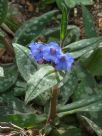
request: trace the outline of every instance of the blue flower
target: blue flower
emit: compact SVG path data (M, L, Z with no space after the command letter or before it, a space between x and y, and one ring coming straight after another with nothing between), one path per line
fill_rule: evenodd
M47 44L46 48L44 48L43 57L43 59L49 62L56 63L57 63L58 59L58 56L62 55L61 54L61 49L59 45L55 42L51 42Z
M44 44L42 43L31 42L29 45L30 51L30 56L36 60L38 62L39 62L43 61L43 54Z
M58 60L58 61L55 66L55 69L58 70L63 70L67 71L70 70L72 65L74 61L73 57L71 56L67 53L62 55L61 55Z
M30 56L36 60L39 64L41 64L45 62L50 62L54 65L56 70L66 70L64 71L70 70L72 65L74 61L73 57L71 56L69 55L71 54L65 53L67 54L63 54L59 45L55 42L51 42L47 44L32 42L29 44L30 52Z

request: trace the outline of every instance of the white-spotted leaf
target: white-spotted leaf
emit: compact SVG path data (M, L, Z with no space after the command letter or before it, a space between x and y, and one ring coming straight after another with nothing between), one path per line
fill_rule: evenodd
M21 75L25 80L26 81L28 81L33 73L37 71L36 70L38 69L38 66L36 62L33 62L35 61L31 59L30 56L29 49L28 48L15 43L13 45L15 53L17 66L18 66L18 69Z
M24 23L17 31L15 35L14 41L15 43L19 43L23 45L26 45L34 39L40 34L41 34L41 33L44 29L47 23L50 22L51 18L59 11L55 10L54 11L50 11L38 17L34 18L31 19Z
M6 16L8 8L8 0L0 0L0 24L2 24Z
M4 72L4 77L0 77L0 93L3 92L4 92L10 88L16 81L18 76L18 72L17 67L13 64L11 65L7 65L3 66Z
M54 72L54 68L51 66L46 65L41 68L33 75L32 76L30 79L29 81L28 79L28 88L26 93L25 102L27 103L32 100L39 96L41 94L45 92L46 91L50 90L51 88L52 87L58 83L57 79L56 78L56 74Z

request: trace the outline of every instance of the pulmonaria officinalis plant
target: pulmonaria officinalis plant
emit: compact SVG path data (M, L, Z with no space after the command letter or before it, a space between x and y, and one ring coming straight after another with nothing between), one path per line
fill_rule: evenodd
M63 71L61 70L68 71L71 69L71 68L74 61L74 58L69 54L68 53L64 54L62 51L61 47L55 42L50 42L46 44L45 43L37 42L39 43L35 42L31 42L29 45L30 51L30 55L37 63L41 64L45 64L47 63L52 65L55 69L55 72L57 76L57 71ZM47 121L48 124L50 122L48 121L53 121L55 119L56 115L56 110L57 100L59 89L57 84L53 87L52 88L52 94L50 106L49 113Z
M72 65L74 61L74 58L69 54L68 53L64 54L61 49L59 45L55 42L51 42L47 44L36 42L32 42L29 44L30 52L30 56L34 59L39 63L50 62L54 66L56 70L63 70L67 71L70 70Z

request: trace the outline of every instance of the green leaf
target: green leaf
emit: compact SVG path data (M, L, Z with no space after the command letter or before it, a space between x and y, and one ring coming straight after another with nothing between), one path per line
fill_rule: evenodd
M13 64L9 65L2 65L2 66L4 70L4 77L0 77L0 93L3 92L7 91L12 85L16 82L18 75L17 67Z
M51 66L45 66L47 65L44 66L41 68L33 75L32 76L30 79L29 81L28 79L28 88L26 93L25 102L27 103L32 100L36 98L38 96L52 87L58 83L56 82L58 82L56 78L56 74L54 73L52 72L54 72L54 68Z
M2 24L6 16L8 8L8 0L0 0L0 24Z
M77 63L79 64L75 65L76 68L77 80L79 83L77 85L76 91L74 91L73 97L73 101L79 100L85 98L87 98L87 96L91 96L92 94L92 96L96 94L96 89L97 85L96 81L92 75L91 76L90 72L88 72L85 68L80 65L82 64Z
M5 36L5 33L2 31L0 31L0 38Z
M19 21L23 19L19 19L17 17L21 18L21 16L22 16L20 11L16 6L15 8L15 4L9 3L8 6L8 10L7 15L4 21L5 24L14 32L20 27L21 23L21 21ZM13 11L13 12L12 13L12 11ZM22 23L23 23L23 22L22 21Z
M82 6L82 11L83 21L85 29L85 35L89 38L97 36L97 35L94 22L91 14L88 9L84 6Z
M58 116L61 117L65 116L66 115L75 113L85 111L98 111L102 109L102 97L99 93L99 95L94 95L83 99L72 103L64 106L62 108L61 105L59 105L58 110Z
M70 43L74 42L79 39L80 35L80 31L78 27L73 25L68 25L67 28L66 36L64 42L64 46L68 45ZM50 28L43 31L45 32L42 32L42 36L43 35L46 37L47 41L53 41L53 40L58 42L59 44L60 38L60 27L55 27L51 29Z
M2 118L2 116L10 115L8 114L13 114L28 113L33 112L33 110L29 107L24 104L24 102L17 98L13 96L13 94L11 90L9 93L4 94L0 96L0 122Z
M66 34L67 30L68 16L68 11L66 6L63 2L62 5L62 12L61 25L60 37L61 43L62 44L63 44ZM60 45L62 46L64 45Z
M19 71L21 75L25 80L26 81L28 81L32 75L33 74L37 71L38 67L37 63L33 60L30 58L29 52L28 48L25 47L15 43L13 45L16 57L16 61L18 68Z
M73 101L76 101L84 99L89 97L93 97L95 95L101 95L101 92L102 88L100 87L99 86L96 82L95 78L94 77L91 73L86 70L87 69L83 67L79 67L79 63L78 62L78 67L76 71L79 83L78 82L78 87L77 87L75 92L74 90L73 97ZM78 113L78 115L83 115L89 118L96 123L102 128L102 121L100 117L102 113L102 110L101 107L99 111L93 111L93 110L91 111Z
M37 115L30 113L23 113L19 114L16 114L4 115L1 117L0 118L0 122L9 122L7 123L11 122L16 125L24 128L39 128L43 127L43 122L47 121L46 120L46 116L42 115Z
M59 9L62 10L63 10L63 5L64 3L65 5L64 0L56 0L56 3Z
M3 67L0 66L0 77L4 77L4 72Z
M53 128L49 135L50 136L62 136L57 130L56 128Z
M55 0L42 0L42 3L45 4L51 4L55 2Z
M65 104L69 99L71 95L72 95L76 88L77 84L77 77L75 72L73 68L71 72L66 72L63 79L60 83L59 86L61 85L60 89L59 100L60 105L61 104Z
M64 0L64 1L68 7L68 8L72 8L76 6L77 5L92 5L93 4L93 0Z
M93 74L96 75L100 75L98 76L102 75L102 48L98 48L100 49L95 50L89 58L85 60L85 64L84 64L87 69Z
M81 116L84 121L88 124L97 135L98 136L102 136L102 129L98 126L96 125L98 124L96 124L92 121L86 117L85 116Z
M77 58L85 54L85 53L89 53L89 52L94 50L94 49L98 48L98 47L102 40L102 36L98 36L100 37L96 37L82 40L72 43L63 48L64 51L66 51L64 52L69 51L72 56L76 58Z
M24 96L27 88L27 83L23 81L18 79L16 83L15 84L15 88L14 86L13 92L14 96Z
M92 46L93 48L93 46L98 47L99 43L101 43L102 39L102 36L98 36L100 37L95 37L87 39L83 39L79 41L77 41L68 45L63 48L63 50L67 51L68 50L71 52L78 51L85 48Z
M21 80L18 80L15 85L14 90L13 92L14 96L21 96L19 97L25 96L25 95L27 88L27 83ZM34 99L34 103L38 104L36 105L42 105L40 106L45 105L45 103L49 100L51 96L51 92L49 91L47 91L41 94L37 97Z
M65 133L60 136L81 136L81 130L79 128L72 126L70 126Z
M41 33L44 29L46 25L51 19L58 11L56 10L52 10L54 11L50 11L38 17L34 18L31 19L24 23L17 31L15 35L14 41L15 43L19 43L23 45L26 45L34 39L40 34L41 34Z

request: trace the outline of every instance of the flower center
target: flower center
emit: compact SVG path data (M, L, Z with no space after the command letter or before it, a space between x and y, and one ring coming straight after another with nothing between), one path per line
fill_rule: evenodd
M42 59L38 61L38 64L43 64L44 62L44 60Z
M40 53L42 53L43 49L39 48L38 51Z
M56 54L56 49L52 48L50 48L50 52L52 55Z
M65 56L61 56L60 60L63 61L65 61L65 59L66 61Z

